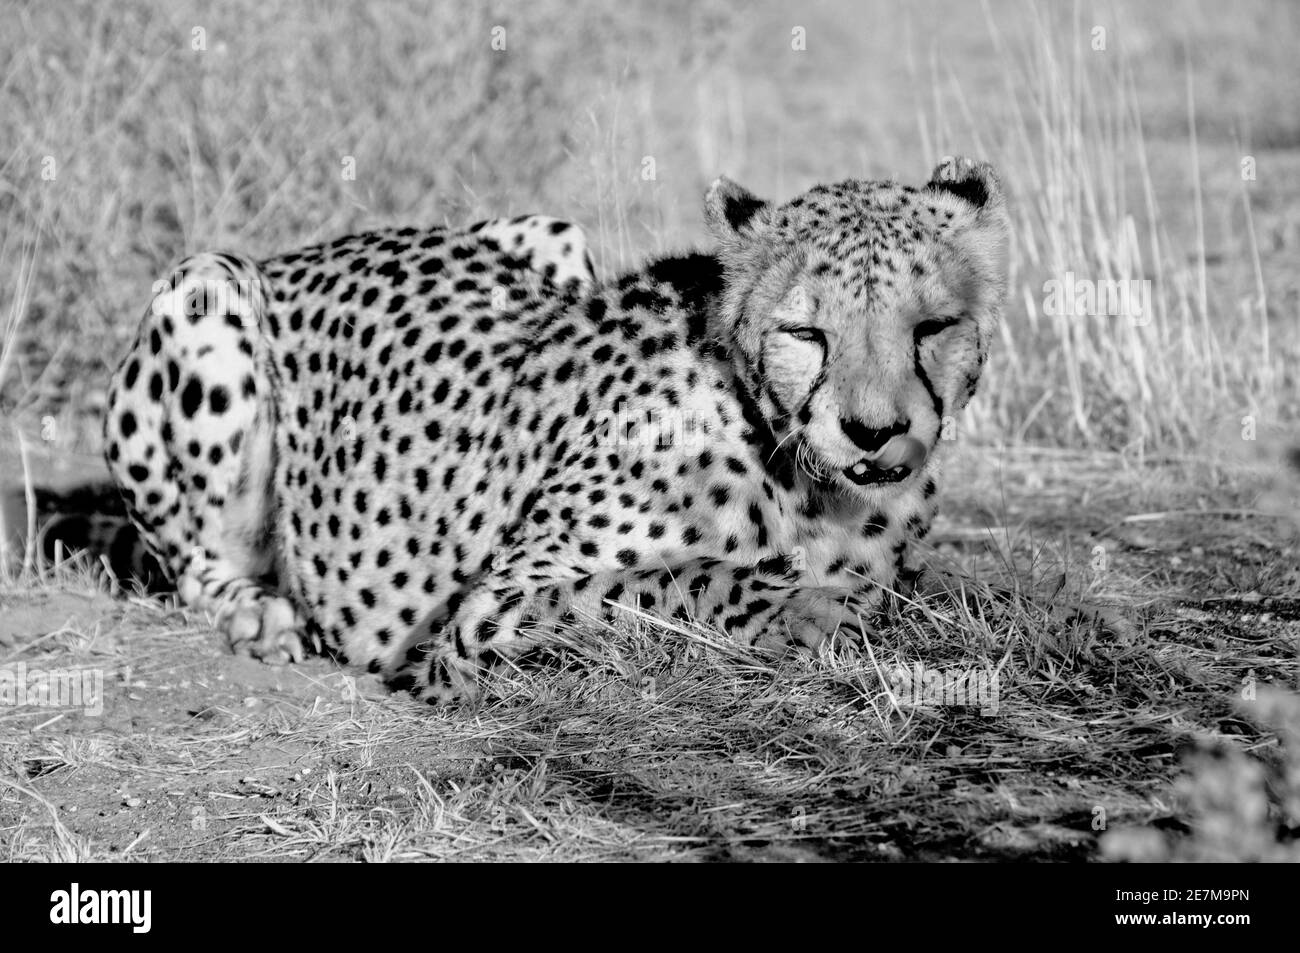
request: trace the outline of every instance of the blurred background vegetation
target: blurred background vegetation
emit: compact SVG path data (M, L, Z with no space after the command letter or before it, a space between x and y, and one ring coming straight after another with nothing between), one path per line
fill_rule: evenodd
M978 439L1159 452L1221 446L1249 414L1264 434L1293 432L1300 323L1300 67L1300 7L1285 0L1214 3L853 2L665 2L647 5L552 0L359 4L339 2L111 3L1 2L0 77L0 412L26 430L47 414L94 414L158 276L183 255L217 246L265 255L367 226L453 223L535 210L571 218L589 231L602 275L613 274L653 253L705 242L698 202L711 179L724 172L770 198L786 198L818 181L887 176L920 183L945 153L983 155L1000 167L1014 202L1013 293L996 359L969 420ZM1069 271L1086 278L1151 279L1156 313L1152 322L1043 315L1043 282Z

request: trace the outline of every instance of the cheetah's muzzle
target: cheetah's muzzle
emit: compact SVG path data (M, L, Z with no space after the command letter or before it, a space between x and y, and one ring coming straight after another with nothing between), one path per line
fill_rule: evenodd
M856 485L875 485L901 482L924 463L926 455L924 446L916 438L900 435L892 438L875 454L863 458L843 471L847 478Z
M853 483L860 486L895 483L905 480L912 473L912 468L902 465L886 469L881 469L863 459L849 467L844 469L843 473Z

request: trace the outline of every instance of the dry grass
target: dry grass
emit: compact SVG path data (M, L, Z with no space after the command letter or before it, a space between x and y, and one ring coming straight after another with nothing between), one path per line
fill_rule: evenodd
M1061 501L1034 489L1037 474L1075 459L1047 459L1038 451L971 463L933 558L961 569L961 589L907 606L873 638L870 654L848 651L771 665L690 629L636 623L600 632L576 631L566 651L494 681L485 701L473 710L426 711L322 661L277 670L223 654L204 622L151 600L62 596L92 588L85 570L6 594L6 612L17 631L0 632L0 661L46 668L98 668L107 684L103 717L27 706L1 715L0 761L9 766L0 803L0 839L12 859L90 858L323 859L1085 859L1118 827L1115 854L1153 849L1144 828L1178 834L1179 851L1200 843L1205 775L1185 791L1176 786L1180 752L1214 748L1250 763L1252 845L1282 851L1294 797L1264 790L1263 776L1294 777L1270 725L1277 711L1240 699L1247 684L1266 702L1272 685L1295 685L1296 582L1271 557L1295 558L1294 545L1261 519L1251 529L1199 534L1195 518L1171 516L1161 544L1151 542L1144 523L1114 524L1103 537L1109 563L1098 570L1084 525L1103 525L1122 499L1136 505L1179 503L1201 489L1176 468L1135 473L1102 464L1073 485L1092 494L1081 517L1060 529ZM889 674L917 663L943 671L997 672L997 710L912 706ZM1226 586L1243 598L1195 602L1172 594L1204 590L1219 573L1241 573ZM1196 560L1179 557L1194 531L1205 550ZM1077 612L1084 596L1111 622ZM985 501L1001 492L1006 507L981 515ZM23 619L50 627L39 636Z
M933 562L955 568L966 592L907 605L862 654L843 653L773 666L686 631L635 621L616 632L575 631L568 651L498 684L475 711L424 712L322 662L281 671L224 657L204 621L148 599L110 599L84 558L51 571L11 549L0 578L0 665L98 669L108 692L103 717L39 707L0 708L0 855L12 859L598 859L1257 858L1294 851L1297 745L1283 688L1297 685L1299 585L1292 485L1271 464L1295 437L1300 169L1295 9L1279 0L1233 6L926 4L916 6L677 3L637 15L595 3L319 5L310 18L273 5L53 4L20 7L0 41L0 340L0 436L6 485L20 485L19 433L37 467L95 447L103 387L156 277L181 255L216 245L265 253L373 224L449 222L536 210L570 217L588 229L604 273L700 239L699 194L722 171L775 198L848 174L919 179L946 152L986 155L1001 169L1014 198L1013 298L993 367L971 412ZM1070 274L1090 279L1151 280L1150 322L1047 314L1043 282ZM903 705L887 675L915 664L998 675L998 713ZM1107 26L1106 50L1091 49L1093 26ZM792 27L806 29L807 51L791 50ZM1242 156L1256 160L1257 178L1242 179ZM505 27L505 52L490 49L496 26Z

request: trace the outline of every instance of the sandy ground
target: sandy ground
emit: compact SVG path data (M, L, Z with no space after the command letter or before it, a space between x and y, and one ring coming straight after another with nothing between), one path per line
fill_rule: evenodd
M1081 859L1101 857L1107 831L1123 830L1123 849L1150 835L1188 839L1201 823L1184 781L1189 758L1228 742L1255 752L1263 765L1281 765L1276 736L1252 711L1243 686L1296 685L1300 579L1290 527L1253 510L1203 466L1127 467L1122 460L1055 451L969 452L931 558L979 579L1020 582L1033 599L1013 608L973 586L974 617L964 621L946 601L906 613L881 631L874 656L740 668L668 630L604 634L601 647L531 669L476 710L427 711L323 659L276 668L229 655L204 620L149 598L108 596L73 569L0 595L0 661L48 669L90 669L102 679L102 714L33 706L0 710L0 750L15 779L0 796L0 839L12 857L287 859ZM1001 666L998 711L891 709L878 672L885 659L941 667ZM660 688L649 698L638 687L649 672ZM1081 604L1101 613L1088 621L1076 616Z

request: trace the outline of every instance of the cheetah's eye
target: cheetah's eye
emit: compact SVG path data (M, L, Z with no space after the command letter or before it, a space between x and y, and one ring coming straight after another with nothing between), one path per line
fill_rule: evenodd
M961 318L934 319L926 320L919 323L914 327L914 339L918 343L960 323Z
M811 343L823 344L825 340L825 336L823 332L817 328L805 327L792 327L790 328L781 328L782 332L798 340Z

